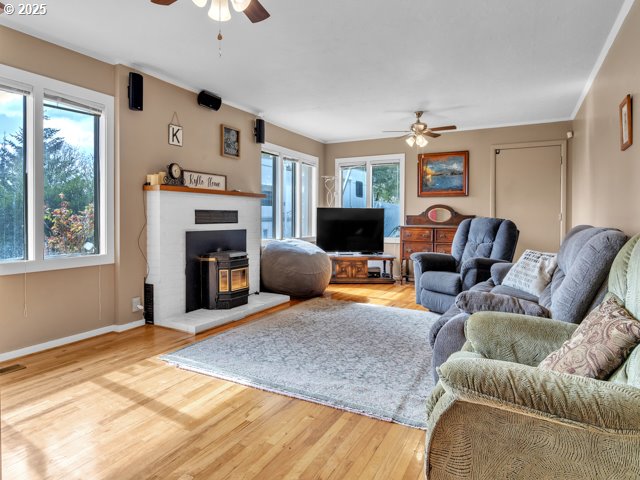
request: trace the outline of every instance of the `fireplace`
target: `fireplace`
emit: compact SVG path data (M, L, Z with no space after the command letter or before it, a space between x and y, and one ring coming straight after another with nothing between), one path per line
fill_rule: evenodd
M237 308L209 310L201 307L201 271L199 258L209 253L232 250L246 252L249 264L248 281L250 293L258 292L260 283L260 258L261 238L260 223L262 195L243 192L185 189L166 185L144 186L147 203L148 222L147 241L147 252L149 273L146 282L154 296L145 295L145 301L153 315L153 321L157 325L193 334L234 321L287 302L288 296L265 292L259 295L249 295L248 303ZM202 214L214 210L220 215L207 216ZM231 212L237 212L237 217L227 214Z
M208 309L228 309L243 305L248 304L249 286L248 258L246 252L230 250L205 254L200 257L201 279L201 307Z

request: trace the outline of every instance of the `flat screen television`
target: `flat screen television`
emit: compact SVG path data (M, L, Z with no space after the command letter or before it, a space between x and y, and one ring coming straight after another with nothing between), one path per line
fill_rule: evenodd
M384 209L380 208L317 208L317 217L316 242L319 247L328 252L355 253L382 253L384 249Z

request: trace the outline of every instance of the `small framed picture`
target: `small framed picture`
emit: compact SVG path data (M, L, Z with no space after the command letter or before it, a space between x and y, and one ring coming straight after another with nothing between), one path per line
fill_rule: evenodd
M224 156L239 159L240 157L240 130L234 128L226 125L221 125L221 155Z
M620 129L620 136L621 150L623 151L630 147L633 143L632 120L632 103L631 96L627 95L620 105L619 107Z

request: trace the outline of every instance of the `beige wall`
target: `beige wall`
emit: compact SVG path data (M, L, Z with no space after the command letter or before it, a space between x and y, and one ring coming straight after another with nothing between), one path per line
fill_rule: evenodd
M26 300L25 295L25 275L0 276L0 331L0 353L114 324L114 265L37 273L26 275ZM71 51L0 26L0 63L112 95L114 94L114 67Z
M325 154L325 175L334 175L336 158L377 155L381 154L404 153L406 161L405 170L405 214L417 214L434 204L445 204L466 215L489 215L490 211L489 185L490 146L498 144L564 139L567 131L571 129L571 121L543 124L446 133L436 139L431 140L427 148L421 149L420 153L469 150L469 197L434 197L426 198L417 196L417 148L411 148L401 139L382 139L330 144L326 145Z
M116 265L54 271L27 275L27 317L24 316L24 275L0 276L0 327L4 333L0 338L0 353L118 323L122 324L141 319L141 313L131 313L131 297L142 296L146 267L143 255L138 247L138 237L144 225L144 212L142 187L146 173L161 171L169 163L174 161L189 169L228 175L228 188L255 192L260 190L260 146L254 142L253 131L255 116L225 105L217 112L198 106L196 102L196 94L144 74L144 110L140 112L128 110L127 89L129 68L121 65L114 66L0 26L0 63L16 67L116 96ZM267 125L267 141L323 158L323 144L274 126ZM220 156L220 123L241 129L241 159L237 160ZM167 129L175 111L184 129L184 147L168 146ZM146 238L143 231L140 241L141 248L146 251Z
M637 49L640 44L640 2L636 2L627 17L574 121L575 136L572 142L571 175L573 187L571 200L573 224L590 223L596 225L618 227L630 235L640 232L640 129L640 108L635 98L633 135L635 143L624 152L620 151L618 106L627 94L636 95L640 92L640 66Z

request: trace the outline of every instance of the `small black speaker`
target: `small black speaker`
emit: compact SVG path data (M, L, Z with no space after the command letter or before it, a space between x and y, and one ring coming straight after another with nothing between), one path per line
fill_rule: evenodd
M144 283L144 306L143 315L146 324L154 324L154 285L152 284Z
M210 92L203 90L198 94L197 99L198 104L205 107L209 108L215 111L219 110L222 102L220 97Z
M129 108L132 110L136 110L143 111L143 79L142 75L134 72L129 72L129 84L128 88L129 104Z
M254 132L255 136L255 142L259 144L264 144L265 142L265 122L263 119L259 118L257 119L256 119Z

